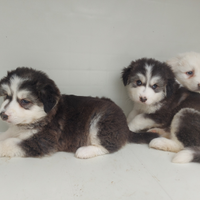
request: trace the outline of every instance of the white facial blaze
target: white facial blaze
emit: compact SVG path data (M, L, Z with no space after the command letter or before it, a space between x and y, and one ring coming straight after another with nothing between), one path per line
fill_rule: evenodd
M7 98L2 104L0 109L0 113L5 111L5 109L6 105L10 102L9 101Z
M140 80L144 85L139 86L135 87L132 87L132 86L130 83L127 87L128 94L132 101L133 100L135 102L144 104L145 105L151 105L161 101L164 97L165 95L163 91L159 92L156 93L152 88L152 85L156 84L161 77L157 76L152 76L152 72L153 66L145 65L146 72L145 76L140 73L137 74L140 79ZM140 98L144 98L148 99L144 102L141 102Z
M32 123L45 116L46 114L44 111L43 106L41 106L41 107L35 104L34 104L29 108L31 109L26 109L20 106L19 101L21 99L26 98L29 93L31 95L29 91L25 90L20 90L19 92L19 87L24 80L27 80L25 79L21 79L21 78L17 76L14 76L11 78L10 85L4 85L4 89L11 98L10 100L8 99L7 99L3 102L1 107L0 112L5 112L6 115L8 115L8 119L7 122L13 124L27 124Z

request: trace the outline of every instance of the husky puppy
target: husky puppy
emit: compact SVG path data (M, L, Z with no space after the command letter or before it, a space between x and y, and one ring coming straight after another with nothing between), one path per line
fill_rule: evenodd
M41 157L59 151L74 152L77 158L89 158L117 151L128 142L147 143L158 135L149 133L149 138L144 138L142 134L140 135L130 132L126 122L126 118L121 109L109 99L105 98L99 98L85 97L70 95L61 95L59 90L53 80L49 79L47 75L42 72L30 68L22 67L9 72L0 82L0 96L4 96L4 101L0 109L0 115L2 119L10 125L9 129L0 135L0 156Z
M187 88L191 91L198 92L200 92L200 53L190 52L186 52L188 53L184 53L177 56L168 60L166 64L170 65L174 73L176 78L183 86Z
M168 134L169 139L162 137L157 138L152 140L149 145L150 147L166 151L179 152L174 158L172 162L183 163L192 161L195 162L200 162L200 103L200 94L192 92L181 86L176 81L173 73L171 69L167 64L151 59L144 58L132 62L128 67L123 69L122 76L124 85L126 86L129 97L134 102L134 106L127 119L130 130L134 132L139 132L146 129L147 130L153 128L153 131L159 133L163 131Z

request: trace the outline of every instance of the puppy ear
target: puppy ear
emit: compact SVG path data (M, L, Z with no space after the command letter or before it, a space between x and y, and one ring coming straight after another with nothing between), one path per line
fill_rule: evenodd
M135 62L133 60L130 65L122 70L122 78L124 86L127 86L125 85L129 84L129 76L131 71L134 66Z
M43 86L39 89L40 93L39 91L39 97L44 106L44 111L47 113L55 106L58 101L60 96L60 92L56 86L54 85L48 84Z
M176 87L175 80L176 79L168 79L166 89L166 96L167 98L171 96L172 96L172 95L174 92Z
M166 69L164 71L166 78L167 82L166 89L166 96L167 98L171 96L172 96L172 95L178 88L178 84L175 79L175 76L172 70L168 64L164 63L163 63L165 66L166 67L162 69Z

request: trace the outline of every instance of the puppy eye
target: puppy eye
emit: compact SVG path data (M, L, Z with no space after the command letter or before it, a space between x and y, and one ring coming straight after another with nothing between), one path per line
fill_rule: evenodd
M155 84L152 86L152 89L156 89L158 86L159 85Z
M189 71L185 73L189 76L192 76L193 75L193 71Z
M142 84L143 83L139 80L136 81L137 86L141 86Z
M20 100L20 105L23 106L25 106L31 103L30 101L23 99Z

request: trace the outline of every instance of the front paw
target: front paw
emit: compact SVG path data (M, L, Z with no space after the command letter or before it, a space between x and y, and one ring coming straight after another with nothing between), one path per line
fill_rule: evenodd
M129 130L131 130L133 132L137 132L138 131L136 127L133 123L129 122L131 123L128 123Z
M165 140L162 140L165 138L157 138L153 139L149 144L149 147L152 148L160 150L167 151L167 146Z
M149 144L149 147L160 150L173 152L177 152L181 150L182 148L182 144L181 146L180 142L177 142L166 138L160 137L161 138L156 138L152 140Z

